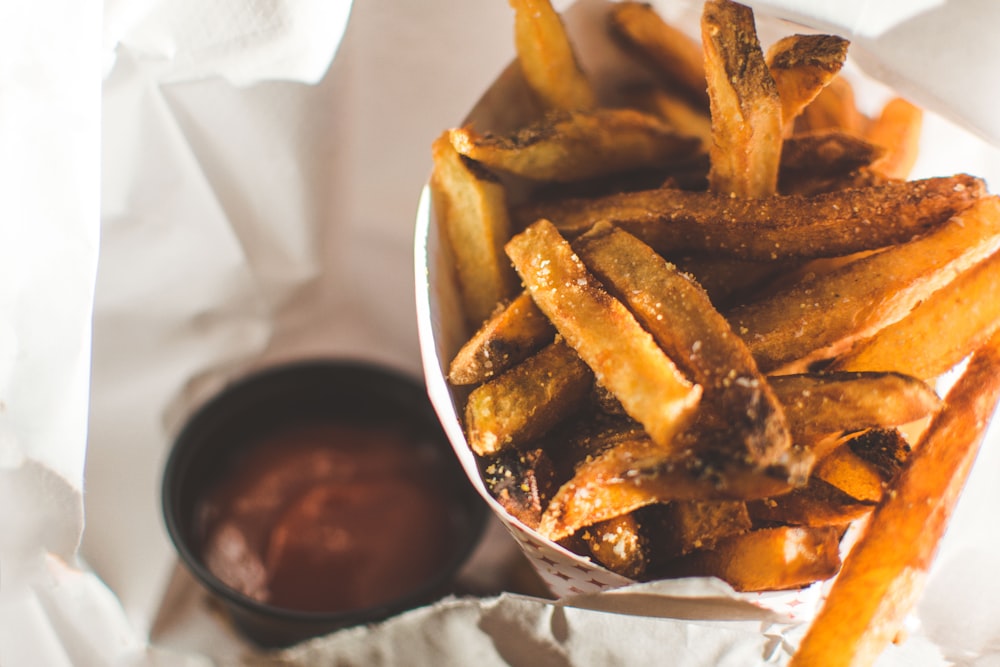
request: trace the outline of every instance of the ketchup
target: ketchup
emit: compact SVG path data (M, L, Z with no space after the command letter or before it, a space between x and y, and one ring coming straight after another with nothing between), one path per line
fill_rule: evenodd
M201 502L196 513L203 563L222 582L259 602L288 609L313 612L338 612L378 606L415 591L432 578L448 555L456 529L437 464L439 452L402 427L321 421L280 428L251 442Z

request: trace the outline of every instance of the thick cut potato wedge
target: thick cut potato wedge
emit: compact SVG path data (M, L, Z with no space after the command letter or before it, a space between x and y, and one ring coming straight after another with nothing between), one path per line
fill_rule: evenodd
M505 371L535 353L555 337L555 330L549 321L536 307L528 292L522 292L490 317L462 347L450 363L448 377L450 383L457 386L479 384Z
M755 530L721 540L710 550L697 551L667 563L662 574L667 577L704 576L715 576L725 581L738 591L757 591L799 588L835 575L840 567L840 559L838 551L841 527L782 526Z
M529 88L533 91L544 108L565 111L587 110L597 107L597 96L587 76L580 67L575 51L559 15L548 0L508 0L514 11L514 39L517 58Z
M592 557L608 569L624 576L634 579L642 578L650 564L650 552L649 537L637 513L633 512L589 526L581 532L581 538L585 543Z
M760 197L776 192L782 141L782 108L778 90L767 66L757 36L753 13L750 8L727 0L707 0L703 8L701 30L713 133L713 141L709 151L711 164L709 183L712 192L739 197Z
M506 246L507 252L532 297L566 341L593 371L598 383L615 395L627 413L643 425L654 441L667 451L674 447L673 436L686 426L693 416L703 390L684 376L622 303L610 296L580 261L568 243L549 221L541 220L510 240Z
M818 527L823 526L845 526L870 514L874 507L874 502L867 502L853 497L834 486L816 478L812 478L804 488L795 489L788 493L772 498L749 501L747 507L749 515L754 521Z
M454 260L464 312L471 327L479 327L490 315L498 303L516 291L517 278L503 251L503 245L512 232L508 212L505 188L493 175L459 155L451 146L447 133L443 133L432 145L433 168L430 184L435 210Z
M666 188L623 193L594 198L568 198L523 205L512 210L516 226L525 226L542 217L552 222L564 236L576 237L598 222L606 221L623 228L666 256L701 255L763 261L782 259L840 256L906 241L939 225L983 196L986 191L983 181L965 174L832 192L815 196L777 195L753 200Z
M545 511L538 529L539 533L554 540L561 539L588 525L613 518L652 504L681 500L742 500L780 495L794 488L783 475L773 476L748 467L717 468L704 460L686 453L670 455L643 433L623 439L580 463L572 479L561 486ZM693 434L692 439L703 436Z
M636 237L606 223L600 223L571 244L582 260L613 294L625 303L668 355L692 380L703 388L703 410L711 412L714 419L730 428L732 436L726 455L752 466L764 468L781 462L792 442L781 406L762 375L745 343L734 333L725 319L714 307L704 290Z
M457 152L494 170L510 173L529 179L550 182L571 182L597 178L617 173L665 166L689 158L700 149L699 139L681 134L656 116L633 109L622 108L551 114L544 119L509 135L482 134L470 127L450 130L450 141Z
M793 134L795 120L803 110L829 83L840 71L846 59L849 41L837 36L816 34L808 35L795 34L785 37L774 43L767 51L766 61L777 88L781 103L783 132L787 135Z
M833 363L833 368L849 370L876 370L892 368L928 380L939 376L956 365L984 343L1000 326L1000 252L958 276L955 280L934 293L915 307L905 318L859 343Z
M470 393L465 408L465 428L470 447L479 455L487 455L525 443L546 433L583 404L591 389L593 377L589 369L571 348L557 340L509 371L477 387Z
M848 495L861 501L876 502L882 498L885 489L890 487L911 452L911 447L898 429L873 429L851 438L817 463L813 471L814 476L841 490Z
M613 4L609 10L608 19L611 32L631 51L639 56L662 76L666 83L683 91L691 100L707 108L708 102L703 52L700 44L679 29L664 20L649 3L628 0Z
M712 549L720 539L750 531L752 525L746 502L742 500L719 500L715 501L673 501L654 508L656 520L655 533L651 538L654 544L657 560L661 562L667 558L679 556L701 549Z
M831 189L832 185L849 183L863 174L871 174L872 184L880 177L883 183L891 180L872 171L868 168L885 153L884 149L861 138L836 130L827 130L794 135L786 139L783 146L781 167L779 174L779 192L783 194L803 193L814 194Z
M735 308L728 315L732 327L747 341L761 369L767 373L789 366L801 368L810 361L833 357L846 351L856 342L901 319L918 303L949 282L958 274L996 251L1000 244L1000 197L984 197L932 232L914 240L852 262L824 276L807 277L795 285L762 301Z
M877 507L864 532L848 556L821 609L790 662L794 666L870 665L899 631L904 618L919 595L938 546L974 460L1000 394L1000 335L995 335L973 357L964 373L945 397L945 406L931 423L899 477Z
M782 405L796 441L807 441L814 436L876 428L894 427L912 422L937 412L942 402L934 389L923 381L913 377L891 372L829 372L772 376L767 379Z
M492 495L508 513L529 527L537 527L544 509L557 489L554 465L545 449L535 447L522 450L509 448L490 458L482 467L483 480Z

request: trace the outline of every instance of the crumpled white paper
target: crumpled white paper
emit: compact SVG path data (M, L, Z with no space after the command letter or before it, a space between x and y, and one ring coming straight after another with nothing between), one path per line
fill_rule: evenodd
M0 665L200 665L244 651L211 608L180 606L196 620L149 644L174 572L174 559L159 518L159 475L168 439L190 409L228 378L254 365L315 354L361 356L419 373L411 266L413 213L429 168L429 142L445 127L457 123L513 53L507 2L369 0L355 5L338 0L37 0L0 9L0 276ZM630 647L696 646L740 636L756 647L767 640L758 627L705 625L625 616L597 601L553 605L539 600L505 596L483 601L459 600L401 617L371 631L353 630L317 642L311 650L376 657L424 648L431 657L467 645L488 664L533 664L538 655L551 655L556 664L594 664L588 657L628 656ZM992 90L982 70L996 41L964 38L989 29L987 2L909 3L904 31L883 20L856 38L891 77L918 70L924 103L991 137ZM992 567L993 537L971 546L945 546L920 608L943 610L894 656L911 657L931 639L954 661L996 655L1000 630L977 593L999 589ZM996 152L949 129L928 169L986 174ZM789 3L779 11L803 23L857 27L875 2ZM991 474L1000 468L995 447L985 452L954 520L954 533L984 532L978 516L965 510L992 500ZM914 51L906 41L930 21L932 39ZM969 25L939 19L944 11L970 14ZM957 71L943 65L952 55L969 58ZM635 645L632 638L648 631L655 642ZM438 643L436 627L455 642ZM349 30L337 47L350 11Z

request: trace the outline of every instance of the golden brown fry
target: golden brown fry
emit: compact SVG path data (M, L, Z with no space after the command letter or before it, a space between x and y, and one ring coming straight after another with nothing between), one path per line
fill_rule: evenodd
M883 108L880 115L876 117L868 128L866 135L868 141L885 149L885 154L872 165L873 170L891 178L907 178L917 160L922 129L923 110L902 98L893 98Z
M747 467L733 466L718 470L704 460L686 453L668 455L644 433L633 437L621 439L608 448L580 463L573 478L561 486L544 513L538 531L544 536L557 540L572 534L584 526L619 516L648 505L679 500L741 500L779 495L794 487L782 476L778 478Z
M644 575L649 566L651 554L648 536L636 513L630 513L608 520L599 522L584 529L581 536L594 560L610 570L627 577L636 579Z
M840 71L846 59L849 42L841 37L830 35L797 35L786 36L777 41L767 50L766 61L777 88L781 102L784 133L789 136L794 128L794 121L805 108Z
M751 524L746 502L742 500L718 500L714 501L674 501L655 508L655 532L651 537L655 547L656 559L661 560L686 554L696 550L713 548L720 539L749 531Z
M829 434L895 426L915 421L933 413L940 407L941 401L934 389L919 379L893 372L844 372L771 376L768 381L782 405L796 441L806 441L815 436Z
M506 250L539 308L544 312L567 342L592 369L598 382L618 398L626 412L643 425L655 442L667 450L673 447L673 436L685 426L693 415L701 395L701 388L687 380L624 306L609 295L578 259L572 249L550 222L541 220L507 242Z
M482 465L482 475L484 483L498 503L511 515L529 527L537 527L544 509L557 489L554 466L545 448L531 448L524 450L509 448L491 457Z
M527 442L544 434L582 405L590 390L593 379L591 372L572 349L557 340L509 371L477 387L469 395L465 409L466 434L470 446L478 455L487 455Z
M870 165L886 153L884 148L862 138L837 130L822 130L813 132L797 134L785 140L783 144L781 161L781 180L795 180L807 178L819 178L850 173Z
M965 272L920 303L903 319L858 344L834 362L833 368L849 370L875 370L891 368L925 379L935 378L953 367L979 347L1000 327L1000 253L995 253L991 257Z
M680 134L657 117L634 109L621 108L551 114L544 119L511 135L480 134L471 127L450 130L451 145L461 154L495 170L507 172L533 180L553 182L574 182L622 172L663 166L689 158L700 148L698 139Z
M1000 394L1000 335L995 335L973 357L967 369L945 397L945 405L924 434L894 486L877 507L864 532L846 559L841 573L791 661L791 666L826 666L871 664L894 637L920 592L942 536L977 453Z
M617 194L596 198L576 198L539 202L513 209L516 225L527 225L542 217L549 220L566 236L575 237L602 220L627 230L664 255L700 254L749 260L772 261L778 259L844 255L906 241L940 224L986 194L983 180L959 173L958 175L832 192L816 196L778 195L752 200L665 188Z
M630 106L655 115L661 119L681 135L697 138L700 142L700 149L706 151L711 142L712 135L711 120L706 111L701 110L694 106L685 98L658 86L630 87L625 93Z
M670 257L680 270L692 276L705 290L716 307L722 309L744 302L752 295L760 291L793 268L801 265L801 260L766 261L755 261L697 255L684 257Z
M745 343L734 333L725 319L714 307L704 290L636 237L606 223L599 223L572 244L583 261L614 295L624 302L665 351L704 392L703 400L704 410L732 430L726 455L745 463L762 468L777 464L784 458L792 442L781 406L762 375Z
M814 475L852 497L862 501L877 502L898 474L909 455L910 447L898 429L873 429L851 438L817 463L814 470Z
M733 328L746 340L763 372L770 372L793 363L800 367L813 360L833 357L849 349L852 344L903 318L915 305L949 282L959 273L996 251L1000 243L1000 197L984 197L932 232L909 242L860 259L823 276L807 277L794 286L763 301L735 308L728 316Z
M608 13L609 26L613 35L619 38L629 50L639 55L665 79L667 83L680 87L693 101L707 108L708 102L703 54L700 44L678 28L668 23L647 3L630 0L613 4Z
M449 367L448 380L452 385L465 385L478 384L499 374L527 358L553 339L555 331L548 319L539 311L528 293L522 292L505 306L497 310L463 346L453 359Z
M838 551L840 529L836 527L823 527L783 526L756 530L720 540L713 549L698 551L668 562L662 574L671 578L690 576L715 576L727 582L737 591L757 591L799 588L835 575L841 564Z
M491 314L498 303L515 292L517 283L516 276L503 251L503 245L511 233L505 189L492 175L461 157L451 145L445 132L433 143L432 152L434 166L430 181L435 211L453 255L465 314L470 326L476 328Z
M749 501L747 507L750 516L754 521L818 527L823 526L843 526L869 515L874 507L874 502L866 502L848 495L836 487L816 478L812 478L805 487L795 489L788 493L772 498Z
M566 111L587 110L597 107L597 98L590 81L579 65L574 49L560 17L548 0L508 0L514 11L514 40L517 57L526 81L545 108Z
M863 136L870 121L857 107L853 87L843 75L838 75L828 82L811 103L806 106L800 115L796 124L796 132L803 132L832 129L842 131L859 136Z
M703 8L701 30L713 131L713 142L710 148L711 169L708 177L712 192L739 197L761 197L776 192L782 141L781 101L774 81L766 64L756 33L753 13L750 8L728 0L707 0Z

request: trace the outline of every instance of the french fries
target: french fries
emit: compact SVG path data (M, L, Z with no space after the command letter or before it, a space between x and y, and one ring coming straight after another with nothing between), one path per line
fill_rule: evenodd
M513 209L513 223L518 229L544 217L568 237L577 236L602 220L626 229L665 256L692 254L760 261L827 256L841 256L900 243L938 226L983 196L986 187L980 179L963 174L835 191L814 196L777 195L747 200L709 193L665 188L607 195L595 199L579 197L526 203Z
M503 254L502 246L511 232L505 189L494 176L474 163L464 159L453 149L446 133L433 143L432 152L434 164L430 185L435 207L442 221L443 230L448 239L461 287L462 300L468 321L477 326L490 315L498 302L511 294L516 285L516 278Z
M482 229L467 256L514 271L522 291L505 282L468 322L468 337L447 368L466 437L490 492L511 518L539 537L578 553L581 572L598 565L635 580L693 576L718 576L740 592L799 588L838 577L792 664L867 664L884 647L913 603L1000 392L1000 201L979 177L961 173L909 180L921 134L921 110L894 99L870 117L860 111L842 69L849 43L833 35L792 35L762 50L751 10L729 0L708 0L703 6L700 44L661 19L650 6L629 0L610 4L606 28L641 67L642 77L598 88L578 69L567 34L547 3L513 0L518 58L526 80L551 114L496 133L472 123L450 131L434 147L462 170L450 181L468 193L469 230ZM942 399L935 382L971 357L966 372ZM853 548L841 539L852 525L862 536ZM446 201L438 215L444 229L453 214Z
M575 51L559 15L548 0L508 0L514 12L514 39L517 58L525 79L544 109L567 111L589 110L597 106L596 94L586 74L580 67Z
M701 387L688 380L621 303L609 295L578 259L568 243L549 222L541 220L510 240L505 248L536 303L552 322L557 330L593 371L597 381L616 395L626 411L646 428L654 442L666 450L675 447L673 436L685 426L692 416L701 396Z
M877 507L865 531L849 555L827 599L791 661L792 665L822 666L871 664L898 631L921 589L937 547L977 453L982 438L1000 396L1000 335L995 335L973 355L970 365L946 396L944 408L931 423L891 490Z
M628 0L613 5L609 10L608 19L612 34L624 42L633 53L637 54L666 80L668 85L679 89L698 105L707 108L708 100L703 52L700 44L683 32L662 19L651 6L643 2Z
M598 109L590 112L568 112L548 115L542 120L511 135L480 134L470 127L450 130L450 140L455 150L492 170L512 173L529 179L553 182L574 182L623 172L664 166L690 158L700 146L699 140L678 133L655 116L632 109Z
M826 275L809 276L787 289L762 301L737 307L727 314L732 326L747 342L762 370L769 372L831 357L844 352L853 344L902 319L914 306L950 281L958 274L994 253L1000 245L1000 197L984 197L931 233L850 263Z
M770 72L775 82L781 102L781 116L784 135L792 134L795 121L805 108L830 82L840 71L846 58L849 42L837 35L791 35L778 40L767 50L766 61Z
M707 0L703 9L701 30L712 122L713 143L710 148L711 166L709 177L710 190L717 193L749 198L770 195L776 191L782 141L782 105L777 87L766 64L756 33L753 13L749 8L729 0Z

